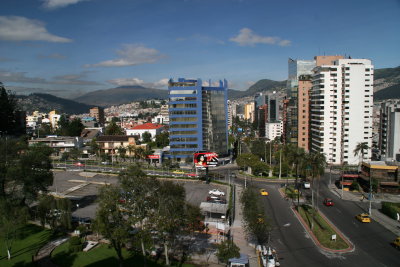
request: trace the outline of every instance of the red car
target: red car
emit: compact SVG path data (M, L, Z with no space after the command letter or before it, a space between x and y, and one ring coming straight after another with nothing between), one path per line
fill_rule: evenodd
M324 205L327 206L334 206L334 204L333 200L329 198L325 198L323 202Z

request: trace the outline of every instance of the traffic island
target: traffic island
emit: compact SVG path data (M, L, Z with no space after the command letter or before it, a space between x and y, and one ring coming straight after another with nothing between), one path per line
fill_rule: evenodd
M332 224L329 221L323 214L315 210L309 205L301 205L297 207L293 207L294 212L298 218L310 235L316 245L322 249L329 252L340 253L350 252L354 250L354 247L348 239Z

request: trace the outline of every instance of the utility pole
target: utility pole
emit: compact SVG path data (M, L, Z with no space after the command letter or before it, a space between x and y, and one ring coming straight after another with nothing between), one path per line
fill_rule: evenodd
M372 216L372 175L370 172L370 178L369 185L370 183L369 196L369 212L368 210L369 216Z
M281 175L282 163L282 148L281 146L280 153L280 158L279 173L279 179L281 179Z

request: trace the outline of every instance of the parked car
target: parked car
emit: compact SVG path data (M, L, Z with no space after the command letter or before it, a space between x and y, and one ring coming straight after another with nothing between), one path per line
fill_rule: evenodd
M370 218L369 214L365 213L360 213L362 214L358 214L356 217L356 219L360 221L361 222L365 223L369 223L371 222L371 218Z
M79 162L75 163L74 162L74 166L79 166L77 167L85 166L83 163Z
M264 189L260 189L260 194L263 196L267 196L270 194Z
M217 189L213 189L209 191L209 195L221 196L225 196L225 193L224 192Z
M323 202L324 205L327 206L334 206L334 204L333 200L329 198L325 198Z

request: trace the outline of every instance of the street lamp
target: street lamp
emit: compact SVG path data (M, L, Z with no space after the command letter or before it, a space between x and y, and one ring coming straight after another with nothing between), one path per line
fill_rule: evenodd
M78 214L77 213L78 220L78 224L80 224L80 218ZM79 204L78 203L76 205L78 211L79 207Z

